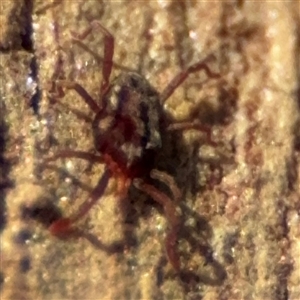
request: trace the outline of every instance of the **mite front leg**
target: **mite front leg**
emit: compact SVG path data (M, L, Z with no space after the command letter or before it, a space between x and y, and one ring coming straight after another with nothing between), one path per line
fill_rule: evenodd
M75 33L76 32L71 32L74 40L82 40L86 38L93 30L98 29L99 29L104 36L104 56L102 68L102 76L103 76L101 85L100 96L102 97L106 92L109 85L109 79L111 72L113 63L112 58L113 60L114 48L114 38L111 34L106 28L102 26L100 22L93 20L90 25L83 33L79 34Z
M73 226L76 222L84 217L103 195L106 188L108 184L109 179L111 175L109 170L106 170L98 182L98 183L92 192L87 200L85 201L74 215L68 218L61 218L55 221L50 225L49 230L51 234L61 238L71 236L78 231Z
M215 56L209 55L208 57L203 60L192 65L185 70L182 71L174 77L161 94L161 104L163 105L165 102L174 92L187 78L190 74L200 71L200 70L204 70L209 78L220 78L220 74L216 73L215 73L211 70L207 64L210 59Z
M75 82L71 81L64 80L60 80L55 84L59 87L63 87L67 89L71 89L76 91L81 97L89 107L92 111L96 113L99 112L100 108L97 103L89 94L81 85Z
M169 222L170 226L170 230L166 237L166 243L165 241L167 255L170 262L175 270L179 273L180 267L180 259L177 250L177 239L179 230L181 225L180 218L176 210L176 207L170 198L165 194L161 192L153 186L144 182L140 179L134 179L133 183L135 187L147 194L157 202L162 205L166 216Z

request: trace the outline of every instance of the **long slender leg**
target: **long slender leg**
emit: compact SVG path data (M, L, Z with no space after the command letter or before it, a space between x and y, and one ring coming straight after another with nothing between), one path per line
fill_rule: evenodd
M134 186L147 194L153 198L157 202L162 205L165 213L170 225L170 230L167 235L165 243L167 255L170 262L175 270L178 271L180 270L180 259L176 247L177 238L180 227L181 221L180 223L180 218L176 210L176 207L172 201L168 196L161 192L153 186L144 182L138 178L133 181Z
M178 86L183 83L190 74L197 72L201 70L204 70L209 77L212 78L219 78L221 74L215 73L209 68L207 64L209 60L213 57L215 57L213 55L209 55L209 56L199 62L196 63L192 65L185 70L182 71L174 77L161 94L161 104L162 104L171 96Z
M63 80L59 80L59 81L55 83L58 87L63 87L68 89L72 89L76 91L82 98L90 108L93 112L97 113L100 109L100 108L97 103L89 94L81 85L75 82L71 81Z
M165 172L160 171L156 169L153 169L150 173L151 178L158 180L166 184L166 186L168 186L172 193L175 201L177 203L180 201L182 194L175 181L173 176L172 176Z
M83 218L97 202L99 198L103 196L105 190L108 184L109 179L111 176L110 170L106 170L98 182L97 186L94 189L91 194L88 198L81 206L76 213L68 218L62 218L57 220L50 225L49 230L53 235L60 237L65 237L71 235L77 230L72 227L74 223Z
M39 15L45 13L45 11L58 5L63 1L61 0L55 0L51 3L47 4L43 6L39 9L35 11L35 14Z
M73 113L78 119L83 120L88 123L92 123L93 119L94 118L92 118L87 114L83 112L78 109L70 107L69 105L63 104L61 105L64 106L69 111Z
M87 160L91 162L94 162L103 163L103 158L99 156L88 152L80 151L75 151L67 149L66 150L62 150L58 152L52 156L47 158L42 161L46 163L47 163L51 161L54 161L60 158L77 158Z
M56 172L61 174L65 174L68 178L70 178L72 182L82 190L88 192L89 194L93 191L94 187L91 187L90 184L80 181L76 176L69 173L65 171L65 169L52 164L44 164L43 167L47 169L52 170Z
M203 132L207 135L207 141L211 146L216 147L217 145L217 143L213 141L212 136L211 128L206 126L202 124L198 121L186 121L182 122L179 122L171 124L168 127L167 125L167 130L170 131L180 131L194 129Z
M64 111L69 111L73 113L79 120L82 120L88 123L92 123L93 122L93 118L89 115L86 113L85 113L78 109L74 108L67 104L63 102L59 101L58 102L56 98L55 101L59 103L59 105L63 107Z
M90 109L96 113L98 112L100 108L99 107L97 103L81 85L73 81L71 81L60 79L60 75L62 71L61 69L62 67L62 61L60 56L58 60L56 63L56 65L54 73L52 77L51 83L49 83L49 92L50 99L54 99L56 103L58 101L61 105L68 106L59 101L59 99L64 97L65 94L63 88L75 90L83 99L90 108ZM89 119L88 116L83 116L85 115L81 112L76 112L76 109L67 107L70 109L77 115L83 115L79 117L82 119Z
M97 62L98 63L103 62L104 58L104 57L98 54L94 51L91 49L80 40L75 39L74 42L74 43L94 57ZM138 72L137 69L132 69L134 68L127 67L123 65L113 61L113 67L121 70L125 72Z
M58 159L65 158L77 158L87 160L90 164L88 168L91 168L94 163L104 163L104 161L102 157L89 152L64 149L66 150L61 150L56 153L53 155L47 158L43 159L43 166L44 166L49 169L49 165L52 169L53 167L47 163L54 161Z
M102 76L103 76L101 85L100 96L102 97L105 93L106 92L109 85L109 78L111 73L113 62L112 60L114 52L114 38L108 30L101 25L98 21L94 20L86 30L80 34L74 33L76 32L71 32L74 40L82 40L86 38L94 29L99 29L102 33L104 36L104 56L102 68Z

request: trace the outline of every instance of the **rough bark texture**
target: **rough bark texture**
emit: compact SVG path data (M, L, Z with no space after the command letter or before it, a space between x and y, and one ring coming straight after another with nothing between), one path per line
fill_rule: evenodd
M300 196L299 72L300 66L299 1L147 1L66 1L39 1L1 1L0 64L0 159L1 299L277 299L300 299ZM161 208L142 195L132 192L131 201L126 209L114 196L116 183L112 180L104 198L78 226L86 233L80 238L60 240L51 236L46 227L60 214L68 216L80 206L103 172L103 166L90 166L82 160L70 159L53 162L51 168L43 167L42 159L63 148L86 150L93 148L90 125L77 117L70 111L70 107L90 113L81 98L74 91L66 91L60 103L55 103L49 95L52 80L65 79L77 81L96 99L100 86L104 36L96 32L83 42L99 57L89 53L71 41L70 31L82 32L94 18L98 20L115 36L114 70L112 78L122 71L135 70L144 75L157 90L161 91L179 71L213 53L218 57L211 67L221 73L221 80L211 80L201 73L190 76L167 101L165 108L175 121L197 119L212 128L216 147L210 146L204 135L194 130L185 131L166 154L166 163L162 164L175 178L183 192L181 207L183 224L178 243L182 264L182 272L176 275L166 260L164 239L168 224ZM125 236L126 248L117 247ZM125 217L123 209L131 215Z

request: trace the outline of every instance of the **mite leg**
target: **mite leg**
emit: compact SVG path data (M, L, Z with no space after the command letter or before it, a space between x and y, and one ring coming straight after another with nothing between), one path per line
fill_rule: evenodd
M58 152L52 156L47 158L42 161L45 163L47 163L51 161L54 161L61 158L77 158L86 160L90 162L94 162L103 163L103 158L99 156L88 152L80 151L75 151L67 149L66 150L62 150Z
M196 63L192 65L185 70L182 71L174 77L166 87L161 94L161 104L164 104L165 102L173 93L186 79L190 74L203 70L205 71L208 77L213 78L219 78L221 74L215 73L209 68L207 64L209 60L213 57L213 55L209 55L209 56L199 62Z
M217 145L217 143L213 141L211 128L206 126L202 124L198 121L186 121L182 122L179 122L168 125L167 128L168 131L180 131L194 129L202 132L206 134L207 136L207 143L214 147L218 146Z
M38 15L43 14L49 9L54 7L58 5L63 1L61 0L55 0L51 3L47 4L43 6L39 9L35 11L35 14Z
M56 64L55 71L52 77L51 85L49 88L49 93L50 99L57 101L65 95L63 88L75 90L81 97L93 112L97 113L100 109L97 103L81 85L73 81L66 80L62 80L59 76L61 72L62 64L61 58L60 57ZM90 122L90 118L82 112L78 112L76 109L70 108L65 104L64 104L59 101L61 105L65 106L73 112L80 118L86 119Z
M71 32L74 40L82 40L86 38L93 30L97 29L101 31L101 32L104 36L104 56L102 68L102 76L103 76L101 85L100 96L102 97L106 92L109 85L109 78L111 73L113 62L112 60L114 52L114 38L108 30L102 26L99 22L94 20L86 30L80 34L75 33Z
M118 176L116 177L117 183L117 195L119 199L122 199L126 198L128 191L129 188L131 183L131 179L127 177L123 176Z
M52 234L58 237L64 237L72 235L77 230L73 226L73 224L84 217L103 195L106 188L108 184L109 179L111 175L109 170L106 170L98 182L98 183L90 195L89 198L85 201L74 215L68 218L62 218L55 221L50 225L49 230Z
M93 165L95 163L104 163L104 161L102 157L89 152L75 150L65 149L66 150L61 150L56 153L53 155L45 159L43 159L42 164L47 167L49 167L48 163L52 161L54 161L61 158L77 158L86 160L90 163L87 169L90 169Z
M167 235L165 244L166 246L166 250L168 258L174 269L178 272L180 269L180 259L176 249L177 245L176 245L178 233L180 228L180 218L176 210L176 207L172 201L168 196L161 192L153 186L149 184L145 183L139 179L135 179L133 182L134 186L150 196L157 202L162 205L165 213L170 225L170 230Z
M173 176L172 176L165 172L160 171L156 169L153 169L150 173L151 178L158 180L164 183L171 191L173 195L175 202L178 203L181 199L182 194L175 181Z
M76 41L74 38L74 43L87 52L92 56L93 56L97 63L102 63L104 59L104 57L100 55L91 49L84 43L81 41L76 39ZM123 65L113 61L113 67L121 70L125 72L137 72L137 70Z
M97 103L89 94L81 85L75 82L71 81L64 80L60 80L55 83L59 89L60 88L63 87L67 89L71 89L76 91L82 98L85 102L90 108L93 112L97 113L100 109L100 108ZM57 97L60 98L62 97Z
M82 120L88 123L92 123L93 119L91 116L86 113L85 113L78 109L71 107L68 105L64 103L59 101L59 104L63 107L64 111L69 111L73 113L79 120Z

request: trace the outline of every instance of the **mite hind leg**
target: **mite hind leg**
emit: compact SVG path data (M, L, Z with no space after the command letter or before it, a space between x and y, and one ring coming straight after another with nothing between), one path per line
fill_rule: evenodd
M178 235L181 223L179 214L176 210L176 206L174 202L165 194L153 186L144 182L143 180L139 179L135 179L133 182L134 186L148 195L155 201L159 203L163 207L164 211L169 223L170 228L165 241L165 245L168 259L175 270L179 273L180 267L180 258L177 249L177 243Z

